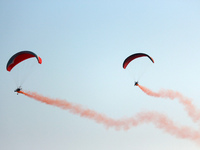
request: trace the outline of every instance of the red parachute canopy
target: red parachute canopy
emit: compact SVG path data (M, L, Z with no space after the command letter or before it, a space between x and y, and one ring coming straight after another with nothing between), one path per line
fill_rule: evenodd
M9 60L6 67L7 71L11 71L13 67L14 67L21 62L27 59L34 57L35 57L40 65L42 63L42 59L34 53L30 51L22 51L20 52L19 52L13 55Z
M126 69L126 68L131 61L137 58L142 57L148 57L154 64L154 60L148 55L144 53L136 53L132 55L131 55L124 60L123 64L123 68Z

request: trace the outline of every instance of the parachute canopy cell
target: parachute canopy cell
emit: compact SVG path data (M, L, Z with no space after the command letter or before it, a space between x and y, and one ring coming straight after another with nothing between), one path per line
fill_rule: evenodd
M34 53L30 51L22 51L20 52L19 52L13 55L9 60L6 67L7 71L11 71L13 68L14 67L21 62L27 59L34 57L35 57L40 65L42 63L42 59Z
M148 55L144 53L136 53L132 55L131 55L124 60L123 64L123 68L126 69L126 68L131 61L137 58L142 57L147 57L154 63L153 57L152 59L149 55Z

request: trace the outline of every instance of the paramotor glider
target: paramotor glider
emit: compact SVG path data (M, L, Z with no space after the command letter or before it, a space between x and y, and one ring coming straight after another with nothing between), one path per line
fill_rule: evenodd
M13 92L21 93L19 92L22 90L21 86L22 84L33 71L34 70L33 68L36 63L37 65L37 61L40 65L42 63L42 59L34 53L30 51L20 51L12 56L8 61L6 67L6 69L11 75L15 81L18 88Z

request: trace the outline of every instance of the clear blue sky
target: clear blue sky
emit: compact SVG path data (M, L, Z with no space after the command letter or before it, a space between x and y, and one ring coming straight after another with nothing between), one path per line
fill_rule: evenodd
M187 125L199 131L198 124L193 123L177 100L172 101L165 99L153 98L146 95L138 88L133 86L133 79L126 70L122 69L122 63L127 56L137 52L145 52L152 56L155 62L140 80L141 84L155 91L161 88L176 90L191 98L196 106L200 108L199 96L200 54L200 2L196 0L170 0L164 1L152 0L148 1L144 0L137 1L133 0L128 1L117 0L87 1L68 0L50 1L0 0L0 43L1 47L0 54L0 98L0 150L7 150L53 150L57 149L62 150L100 150L104 149L115 150L144 150L148 149L159 150L170 150L174 149L189 150L197 150L200 146L191 141L177 138L157 128L152 124L144 124L140 126L134 127L127 131L117 131L113 128L107 129L102 124L98 124L92 120L80 117L69 112L55 107L40 103L23 95L17 95L12 91L17 87L9 73L5 69L8 59L17 52L23 50L31 50L40 56L43 60L43 64L38 67L23 85L23 89L37 92L46 96L63 99L73 103L81 105L116 119L133 116L142 111L157 111L165 114L179 125Z

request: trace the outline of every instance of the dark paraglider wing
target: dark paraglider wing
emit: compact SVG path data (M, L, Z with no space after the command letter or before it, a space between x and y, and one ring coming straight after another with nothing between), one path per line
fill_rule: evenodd
M132 55L131 55L124 60L123 64L123 68L126 69L126 68L131 61L137 58L142 57L147 57L154 63L153 57L152 59L149 55L148 55L144 53L136 53Z
M34 53L30 51L22 51L20 52L19 52L13 55L9 60L6 67L7 71L11 71L13 67L14 67L21 62L27 59L34 57L35 57L40 65L42 63L42 59Z

